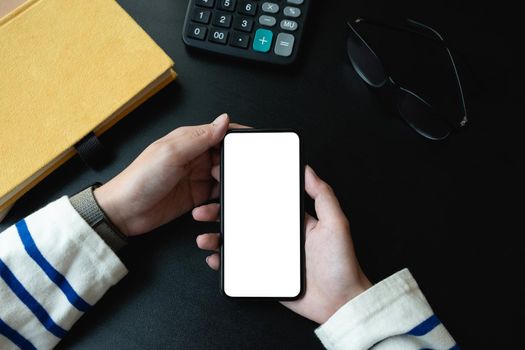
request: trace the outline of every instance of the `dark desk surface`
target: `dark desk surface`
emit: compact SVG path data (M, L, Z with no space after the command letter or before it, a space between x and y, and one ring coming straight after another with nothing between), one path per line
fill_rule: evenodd
M306 159L334 188L350 220L359 257L366 274L375 282L404 267L409 267L441 320L464 348L508 348L517 337L518 302L525 294L514 282L522 276L523 250L516 237L523 233L523 225L518 221L524 205L513 207L508 203L521 203L518 193L518 168L522 168L523 156L517 153L520 131L515 122L523 117L517 103L513 73L518 63L515 52L518 22L508 18L509 13L497 13L492 4L472 6L456 1L437 2L379 1L314 1L300 62L292 68L280 69L186 51L180 36L187 2L172 0L118 1L175 61L179 79L144 104L101 138L113 155L113 161L98 173L86 168L76 156L20 200L1 228L63 194L72 194L95 181L106 181L125 167L148 144L178 126L207 122L224 110L236 121L258 127L293 127L303 133ZM213 228L193 222L188 215L132 242L122 256L131 273L80 320L58 348L93 349L197 349L220 348L229 349L322 348L314 333L315 324L296 315L276 303L229 302L219 295L219 275L209 270L194 242L196 235ZM451 43L460 49L469 68L465 84L472 123L469 129L441 143L431 143L417 136L398 119L384 111L345 60L345 18L359 15L382 15L412 17L438 28ZM393 40L385 45L395 48Z

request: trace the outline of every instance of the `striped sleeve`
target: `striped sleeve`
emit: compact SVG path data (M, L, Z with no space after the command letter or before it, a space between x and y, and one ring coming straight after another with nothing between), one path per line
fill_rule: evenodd
M62 197L0 233L0 349L51 349L65 336L74 323L100 299L109 288L120 280L128 272L116 255L80 216L72 206L67 197Z
M337 349L358 350L362 349L391 350L433 349L438 350L459 349L454 340L434 313L428 303L408 269L404 269L375 285L340 308L335 314L316 330L316 334L327 349Z

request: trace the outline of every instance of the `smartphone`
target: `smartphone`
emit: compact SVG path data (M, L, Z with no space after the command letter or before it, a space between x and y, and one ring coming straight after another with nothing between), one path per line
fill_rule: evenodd
M290 130L273 130L237 129L228 131L223 142L221 164L221 289L224 295L231 298L258 298L284 300L293 300L300 297L304 288L304 211L303 207L304 169L301 154L301 142L298 133Z

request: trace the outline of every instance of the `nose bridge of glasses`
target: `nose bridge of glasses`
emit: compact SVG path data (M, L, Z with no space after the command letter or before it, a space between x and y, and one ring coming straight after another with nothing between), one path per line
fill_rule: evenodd
M374 91L378 97L382 100L389 106L393 108L394 110L397 109L397 103L400 97L401 92L402 94L401 88L389 75L385 82L381 87L374 89Z
M365 40L361 36L350 22L348 22L347 47L347 51L348 57L352 65L362 80L372 87L378 88L381 87L387 83L389 77L381 61Z

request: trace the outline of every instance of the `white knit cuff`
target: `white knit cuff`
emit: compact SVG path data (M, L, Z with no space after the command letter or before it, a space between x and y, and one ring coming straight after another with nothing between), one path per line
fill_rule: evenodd
M58 271L62 272L74 289L90 304L96 303L108 289L126 275L127 270L116 254L82 218L70 203L68 197L64 196L26 218L29 230L33 232L35 242L43 254Z
M343 306L329 319L315 331L325 347L329 349L368 349L386 338L405 333L431 316L433 312L408 269L404 269L382 281L356 297Z

